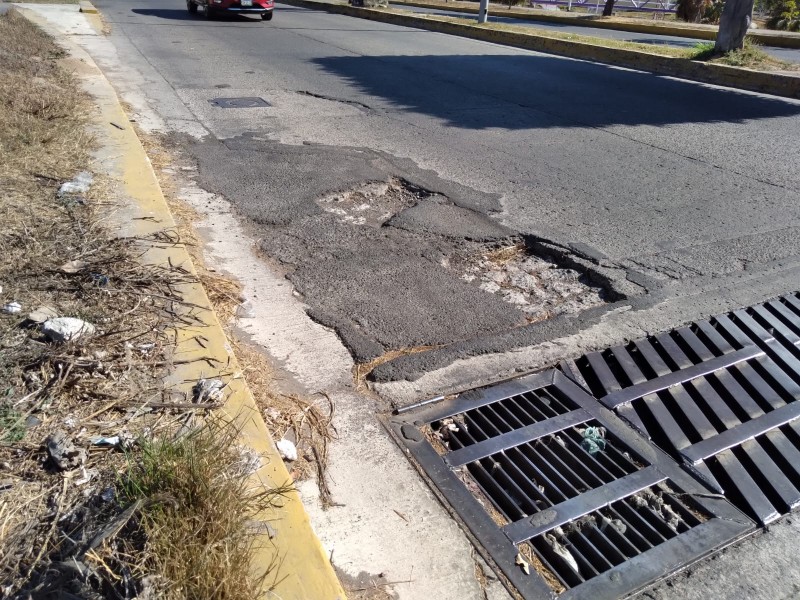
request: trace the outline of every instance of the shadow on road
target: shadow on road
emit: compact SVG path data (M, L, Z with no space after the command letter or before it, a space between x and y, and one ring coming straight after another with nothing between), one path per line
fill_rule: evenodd
M397 108L440 118L452 126L473 129L498 128L525 129L619 125L646 125L657 126L686 123L728 123L793 116L800 113L800 103L704 85L643 72L633 71L600 64L545 55L421 55L417 56L336 56L317 58L314 62L327 72L343 78L365 95L381 97Z

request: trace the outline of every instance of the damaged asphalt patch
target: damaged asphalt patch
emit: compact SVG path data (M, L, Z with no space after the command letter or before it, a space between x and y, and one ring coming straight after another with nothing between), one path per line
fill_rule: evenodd
M506 332L564 313L574 313L604 303L604 292L575 270L560 268L543 256L534 256L519 234L493 221L490 214L499 210L499 198L438 178L434 173L417 168L412 162L369 150L312 145L290 146L248 135L222 141L210 139L187 144L198 164L200 185L229 199L240 214L256 225L260 249L284 268L288 278L309 307L309 316L337 332L357 362L364 363L380 358L389 351L442 346Z

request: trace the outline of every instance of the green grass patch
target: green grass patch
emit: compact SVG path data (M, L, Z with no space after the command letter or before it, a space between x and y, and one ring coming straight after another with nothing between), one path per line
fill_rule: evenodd
M212 420L202 427L178 437L170 436L140 440L140 451L130 457L129 467L117 485L121 503L133 507L135 527L124 536L132 544L138 544L137 561L129 566L155 582L157 597L165 599L205 599L248 600L262 597L263 591L276 586L281 577L279 556L269 565L251 565L257 543L264 543L264 536L254 537L253 525L258 523L258 514L281 501L292 489L290 485L269 489L252 480L253 458L237 446L238 432L231 424L218 424ZM262 571L259 577L253 577L254 569Z
M800 70L800 65L782 61L771 56L762 50L759 45L745 38L744 47L727 53L715 52L715 42L707 42L699 43L691 50L692 56L688 57L694 60L722 64L737 67L742 67L760 70Z

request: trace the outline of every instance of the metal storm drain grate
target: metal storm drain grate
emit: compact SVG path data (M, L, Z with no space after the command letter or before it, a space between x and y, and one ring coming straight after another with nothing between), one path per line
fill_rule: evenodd
M621 346L583 356L575 362L562 365L563 370L582 383L606 406L613 409L673 456L695 471L713 487L762 524L767 524L800 504L800 380L800 301L795 293L782 298Z
M525 598L616 598L627 595L753 530L756 525L721 496L711 493L670 458L562 374L554 370L463 394L453 399L403 412L390 420L393 430L517 591Z
M220 108L244 108L269 107L272 105L261 97L236 97L234 98L220 98L210 99L208 103Z

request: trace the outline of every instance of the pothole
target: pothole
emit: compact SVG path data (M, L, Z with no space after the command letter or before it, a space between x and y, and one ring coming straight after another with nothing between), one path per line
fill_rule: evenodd
M605 290L592 283L587 276L573 269L561 267L551 260L534 255L523 241L511 244L488 245L475 252L460 254L450 258L445 266L457 272L463 280L474 283L486 292L498 295L505 301L524 312L530 322L538 322L564 314L574 314L605 303Z
M360 226L380 227L395 215L415 205L421 200L438 195L399 178L392 178L387 182L369 182L350 190L332 193L317 200L318 205L325 211L334 215L341 222Z

